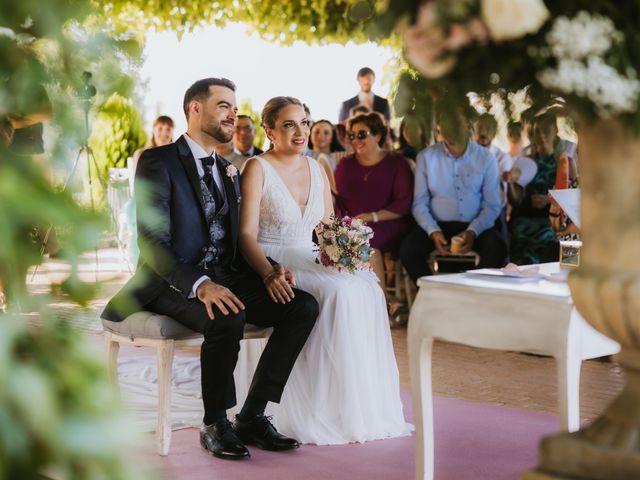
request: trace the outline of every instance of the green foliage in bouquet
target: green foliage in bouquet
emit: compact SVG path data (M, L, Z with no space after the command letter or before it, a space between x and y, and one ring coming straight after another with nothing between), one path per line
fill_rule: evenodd
M127 158L132 156L135 151L144 145L146 137L142 118L131 99L125 98L115 92L99 109L97 117L94 122L89 140L89 144L95 157L97 165L90 167L97 167L97 172L92 170L92 175L100 181L92 182L94 197L97 206L104 205L104 188L108 178L110 168L118 167L123 168L127 166Z

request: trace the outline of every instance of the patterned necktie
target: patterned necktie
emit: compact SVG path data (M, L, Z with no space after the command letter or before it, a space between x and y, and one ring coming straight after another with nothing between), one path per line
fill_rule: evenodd
M223 202L222 199L222 195L219 189L216 184L213 174L213 168L215 164L215 160L213 156L209 156L200 159L204 170L204 174L203 179L208 189L214 200L216 210L219 210L222 206Z

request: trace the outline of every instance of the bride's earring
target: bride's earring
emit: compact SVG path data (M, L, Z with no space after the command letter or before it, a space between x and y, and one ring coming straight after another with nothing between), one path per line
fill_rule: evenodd
M274 138L272 134L267 130L265 128L265 132L266 136L270 143L272 147L275 146Z

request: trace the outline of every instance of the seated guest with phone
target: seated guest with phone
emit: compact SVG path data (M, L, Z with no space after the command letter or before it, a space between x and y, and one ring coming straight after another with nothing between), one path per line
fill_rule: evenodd
M480 257L479 267L501 267L506 263L507 251L506 243L494 226L501 209L499 177L497 163L491 152L469 139L469 116L463 107L458 107L449 114L440 114L438 121L443 140L419 153L416 162L414 197L412 209L418 227L404 239L400 252L402 262L411 278L415 281L420 277L431 273L426 261L434 250L441 256L464 255L474 250Z

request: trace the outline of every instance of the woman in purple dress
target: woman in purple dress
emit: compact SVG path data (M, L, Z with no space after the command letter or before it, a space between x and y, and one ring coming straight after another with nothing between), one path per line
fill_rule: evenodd
M374 232L371 244L375 252L371 259L371 265L380 282L381 286L386 293L383 254L387 252L397 253L400 241L410 229L412 223L411 210L414 179L408 160L400 154L388 152L382 149L387 135L387 128L379 114L370 113L356 116L349 121L349 136L355 153L345 157L339 164L335 172L336 190L336 210L338 214L354 216L367 222ZM391 316L395 316L399 303L388 298Z

